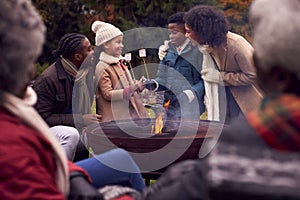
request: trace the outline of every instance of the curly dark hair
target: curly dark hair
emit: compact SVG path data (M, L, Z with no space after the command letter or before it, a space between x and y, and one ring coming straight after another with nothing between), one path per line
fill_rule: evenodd
M200 5L202 6L196 6L190 9L185 15L184 19L187 26L192 30L201 38L203 43L213 46L218 46L224 42L226 41L226 35L229 30L230 26L228 21L223 12L214 7L210 6L204 6Z
M172 15L168 18L168 24L172 23L185 24L184 18L185 14L185 12L180 12L176 13Z

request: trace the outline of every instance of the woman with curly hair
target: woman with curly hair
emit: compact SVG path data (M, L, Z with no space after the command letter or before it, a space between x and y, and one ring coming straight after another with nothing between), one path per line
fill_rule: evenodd
M225 120L228 124L234 118L242 116L250 111L255 110L259 107L259 103L262 98L261 94L255 85L256 73L252 60L253 48L242 36L229 31L230 27L228 22L223 12L211 6L196 6L189 10L185 16L186 35L197 44L204 57L202 69L201 73L205 83L206 98L206 102L209 120ZM222 91L220 86L225 86L226 97L222 97Z

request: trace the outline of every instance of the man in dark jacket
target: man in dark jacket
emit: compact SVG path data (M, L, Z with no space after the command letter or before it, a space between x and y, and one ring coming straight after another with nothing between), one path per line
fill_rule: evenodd
M50 127L61 125L71 127L81 128L94 122L98 122L101 120L101 116L96 114L90 114L90 106L93 99L93 93L87 90L91 87L87 86L86 90L82 90L80 94L78 91L78 85L84 85L91 84L93 74L90 72L91 66L86 60L93 55L93 48L89 41L84 35L76 33L70 33L63 36L60 40L57 49L52 53L57 60L57 61L47 68L37 79L34 83L33 87L39 97L35 108ZM72 134L61 131L57 127L55 134L64 145L75 136ZM85 101L77 102L80 99L85 99ZM78 107L85 107L84 111ZM73 86L76 93L73 93ZM84 84L77 84L81 82Z

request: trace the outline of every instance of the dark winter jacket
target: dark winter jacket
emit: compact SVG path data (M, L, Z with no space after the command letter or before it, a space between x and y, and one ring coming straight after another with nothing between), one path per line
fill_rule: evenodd
M169 48L167 54L164 59L160 62L157 73L156 79L160 85L159 90L169 90L176 95L180 94L185 90L192 90L196 94L202 113L205 109L203 101L204 97L204 85L203 80L200 73L202 68L202 64L203 58L197 47L189 43L182 51L179 56L174 45L169 44Z
M74 126L74 121L72 111L72 94L73 84L71 79L64 70L62 65L60 61L57 61L46 69L37 79L34 83L33 87L37 94L38 100L35 106L36 109L49 126L61 125ZM81 119L82 122L82 116Z

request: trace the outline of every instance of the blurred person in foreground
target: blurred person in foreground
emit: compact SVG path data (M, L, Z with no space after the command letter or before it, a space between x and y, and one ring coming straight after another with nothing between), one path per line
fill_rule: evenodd
M127 180L134 189L141 190L145 185L139 173L139 169L126 151L119 149L113 150L89 159L83 160L75 164L67 160L65 153L55 137L49 130L50 129L33 107L37 99L36 95L32 88L28 86L35 75L35 67L34 63L40 54L44 40L45 27L40 17L29 0L6 0L0 2L0 52L2 56L0 63L0 125L1 129L0 146L0 165L1 169L0 178L0 199L102 199L102 195L95 189L108 184L112 184ZM116 170L123 166L124 171Z
M289 152L300 152L300 92L299 88L300 80L300 46L297 44L300 39L300 18L297 18L300 12L300 0L294 0L285 1L279 0L255 0L251 6L250 13L250 17L251 21L254 25L254 53L253 57L255 66L257 70L257 76L259 85L264 91L266 95L261 102L258 110L250 112L246 115L247 121L239 119L233 122L231 126L222 132L219 142L223 141L228 142L237 143L243 146L259 147L260 150L266 149L270 149ZM202 160L194 161L188 160L169 168L153 185L143 190L144 199L166 200L167 199L206 199L207 195L206 191L208 186L204 184L203 179L205 175ZM288 167L287 163L282 163L281 167ZM255 195L262 195L260 199L268 199L262 194ZM276 193L275 199L283 199L277 198L280 194ZM278 31L278 27L281 27L282 31ZM222 174L215 174L216 177Z

